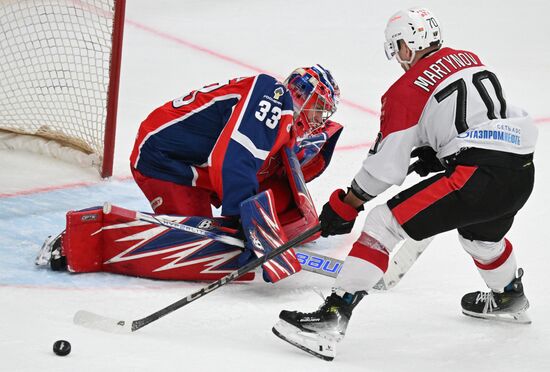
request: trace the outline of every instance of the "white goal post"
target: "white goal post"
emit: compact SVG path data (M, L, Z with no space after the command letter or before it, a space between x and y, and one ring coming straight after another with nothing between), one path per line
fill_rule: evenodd
M112 176L119 80L125 7L125 0L0 0L0 99L0 148L26 149L45 152L51 155L97 167L103 177ZM42 145L37 144L37 138L45 139Z

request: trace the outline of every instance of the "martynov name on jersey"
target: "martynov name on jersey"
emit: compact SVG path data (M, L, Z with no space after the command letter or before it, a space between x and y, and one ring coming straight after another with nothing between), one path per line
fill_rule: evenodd
M478 66L482 64L471 54L467 52L452 53L439 59L424 70L413 83L427 92L430 92L430 88L436 85L438 80L442 80L447 76L465 67L472 66Z

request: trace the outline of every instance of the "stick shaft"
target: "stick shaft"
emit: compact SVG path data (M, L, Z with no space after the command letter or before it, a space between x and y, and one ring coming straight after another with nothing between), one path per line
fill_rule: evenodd
M187 296L145 317L132 322L132 331L135 331L145 326L198 299L220 287L238 278L248 272L260 266L267 261L309 238L320 230L320 226L317 225L277 248L266 255L255 259L251 261L237 270L214 282Z

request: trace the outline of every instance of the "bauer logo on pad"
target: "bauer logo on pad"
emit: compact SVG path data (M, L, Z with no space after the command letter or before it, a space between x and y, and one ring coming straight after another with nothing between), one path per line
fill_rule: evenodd
M86 214L80 217L82 222L94 221L98 220L98 215L94 213L95 214Z

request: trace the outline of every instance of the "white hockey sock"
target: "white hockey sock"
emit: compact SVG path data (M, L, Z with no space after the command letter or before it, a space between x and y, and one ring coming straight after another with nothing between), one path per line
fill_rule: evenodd
M515 277L517 266L515 257L511 243L506 239L496 242L470 241L460 236L460 241L467 252L472 256L480 274L489 288L496 292L502 292L505 286L509 284Z
M377 240L363 232L358 241L354 243L352 249L345 260L343 267L336 280L335 287L350 293L354 293L363 290L370 290L380 279L387 269L389 260L389 254L385 247L380 244Z

